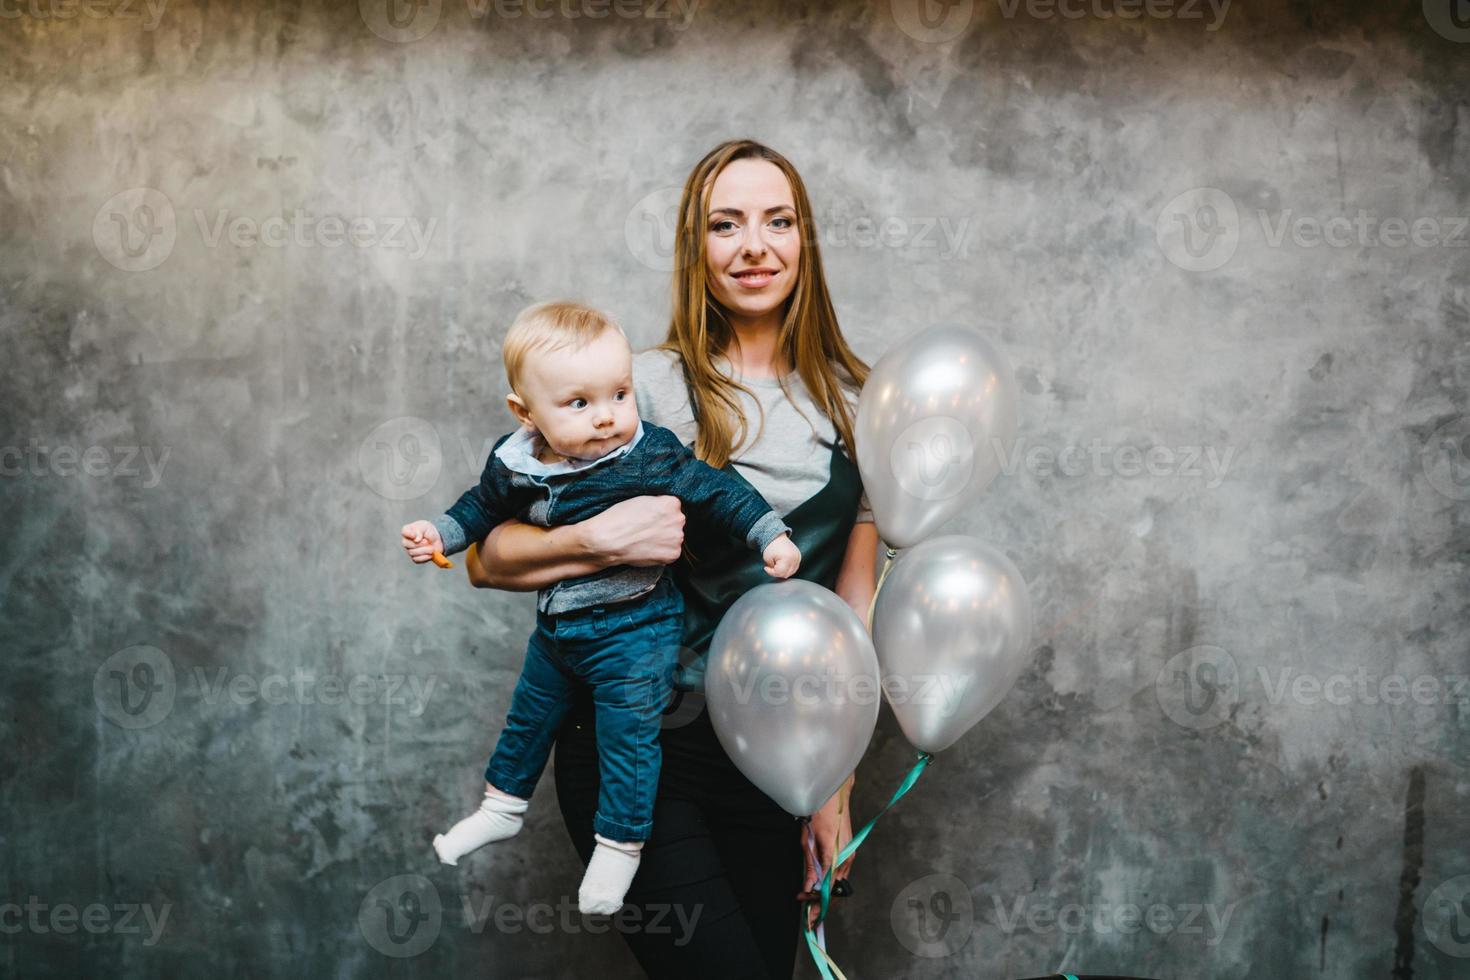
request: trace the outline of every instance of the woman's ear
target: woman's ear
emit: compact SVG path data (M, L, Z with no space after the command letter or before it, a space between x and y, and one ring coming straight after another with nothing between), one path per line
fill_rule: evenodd
M507 404L510 410L521 425L534 428L534 423L531 418L528 408L520 396L511 392L507 397Z

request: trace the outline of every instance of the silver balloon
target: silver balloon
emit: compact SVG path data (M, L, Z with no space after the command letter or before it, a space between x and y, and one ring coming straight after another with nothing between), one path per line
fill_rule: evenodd
M862 622L844 600L822 586L798 578L756 586L731 604L712 636L704 689L711 720L720 742L741 772L790 814L806 817L820 808L854 770L869 744L876 722L881 697L875 648Z
M855 437L860 473L881 537L896 549L917 544L958 512L996 477L1006 456L1013 452L1017 426L1017 395L1012 371L1004 355L978 332L966 327L948 326L928 329L887 352L871 371L859 398Z
M915 748L932 753L948 748L995 707L1011 689L1031 656L1032 612L1027 586L1016 567L1003 553L972 537L955 535L932 538L900 554L883 578L874 607L872 633L883 675L884 692L906 737Z

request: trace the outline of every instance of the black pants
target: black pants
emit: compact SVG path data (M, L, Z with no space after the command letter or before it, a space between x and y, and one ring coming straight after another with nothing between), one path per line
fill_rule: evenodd
M686 695L683 704L672 711L661 735L663 758L651 832L627 901L638 908L636 922L648 924L646 929L620 931L649 978L702 978L790 978L796 961L800 915L798 899L804 870L799 823L753 785L735 767L718 743L699 695ZM558 736L554 768L556 788L565 825L584 864L590 860L599 782L594 715L590 698L581 692ZM692 705L699 706L698 716L686 722Z

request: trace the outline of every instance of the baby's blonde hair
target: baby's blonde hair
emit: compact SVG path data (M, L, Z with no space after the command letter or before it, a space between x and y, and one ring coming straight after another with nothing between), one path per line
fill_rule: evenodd
M502 353L507 379L512 391L523 395L519 382L527 358L535 352L561 349L567 347L577 351L597 338L607 329L613 329L626 338L620 326L610 315L586 305L568 301L551 301L533 305L522 311L511 325L502 347Z

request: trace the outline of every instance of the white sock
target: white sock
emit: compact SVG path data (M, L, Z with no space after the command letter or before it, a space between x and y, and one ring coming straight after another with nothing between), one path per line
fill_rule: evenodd
M620 909L641 860L642 842L616 842L595 833L597 844L579 889L579 910L585 914L614 914Z
M456 865L459 858L485 844L509 838L517 834L521 828L523 820L522 815L528 807L528 800L487 790L483 802L478 810L457 823L445 834L436 835L433 839L433 846L441 862L448 865Z

